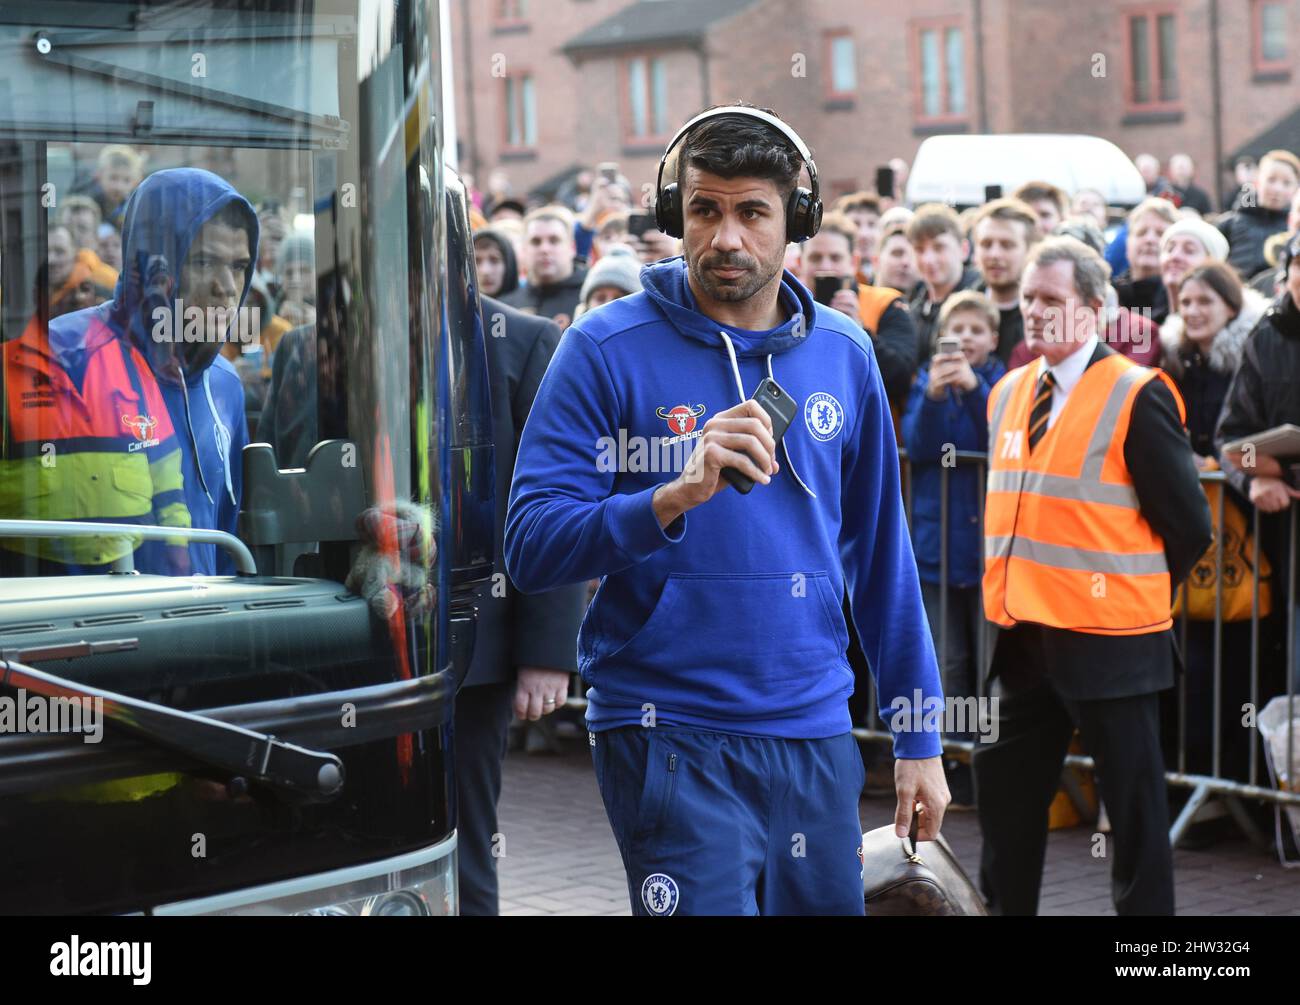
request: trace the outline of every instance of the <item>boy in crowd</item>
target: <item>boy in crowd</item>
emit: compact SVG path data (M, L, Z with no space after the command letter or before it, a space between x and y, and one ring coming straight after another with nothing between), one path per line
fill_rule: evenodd
M923 598L940 664L944 694L960 698L977 694L979 639L985 627L981 589L982 545L978 516L981 502L980 469L974 465L955 466L951 450L984 452L988 449L987 400L991 389L1007 370L998 353L999 311L985 295L967 289L948 297L940 311L934 356L921 367L903 418L903 438L911 463L913 483L913 539ZM969 765L945 759L945 769L955 808L973 806L974 798ZM947 596L942 592L942 500L945 484L949 496L947 514ZM952 351L940 343L949 338L958 340L959 347ZM949 739L972 739L970 733L950 735Z
M969 246L956 213L948 205L934 203L921 206L908 224L907 235L915 251L918 268L925 286L911 300L911 313L917 332L918 358L925 358L932 350L939 312L946 298L953 293L973 287L981 279L977 270L965 268L965 263L969 255Z

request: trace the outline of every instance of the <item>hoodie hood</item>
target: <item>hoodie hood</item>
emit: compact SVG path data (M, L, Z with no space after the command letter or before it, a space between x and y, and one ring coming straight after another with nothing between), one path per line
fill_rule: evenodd
M476 231L473 235L473 241L487 240L495 245L504 262L502 282L500 289L492 296L498 299L516 290L519 285L519 275L517 261L512 243L505 235L495 230L489 228Z
M726 332L734 344L739 359L781 354L802 344L815 324L816 305L809 291L788 271L784 272L779 298L782 305L791 314L781 325L767 332L752 332L720 324L701 313L687 280L687 266L683 257L678 257L641 269L642 288L678 331L686 337L725 350L722 332Z
M250 287L257 262L259 226L253 207L225 180L206 170L190 168L160 170L146 177L126 203L122 231L123 267L107 313L116 327L129 333L130 340L146 355L155 371L174 346L156 342L152 336L157 309L170 310L178 338L183 321L176 302L183 297L180 288L181 269L196 237L206 223L233 203L249 239L250 260L244 276L238 304L242 307ZM207 350L196 357L197 364L186 375L186 383L193 387L215 360L219 346L203 347Z
M1231 376L1239 366L1247 337L1269 308L1269 301L1249 286L1243 289L1243 305L1241 311L1215 335L1210 345L1208 364L1212 371ZM1179 315L1171 314L1161 326L1159 335L1162 348L1164 368L1176 378L1181 378L1184 371L1183 353L1192 347L1191 340L1187 337L1184 323Z

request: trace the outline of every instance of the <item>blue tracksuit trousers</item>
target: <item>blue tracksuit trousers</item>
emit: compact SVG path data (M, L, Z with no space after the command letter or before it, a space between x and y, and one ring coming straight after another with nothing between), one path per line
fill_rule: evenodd
M589 734L600 792L625 865L632 908L637 915L860 915L864 913L858 801L866 775L857 743L850 734L807 740L755 737L660 725L655 728L623 727Z

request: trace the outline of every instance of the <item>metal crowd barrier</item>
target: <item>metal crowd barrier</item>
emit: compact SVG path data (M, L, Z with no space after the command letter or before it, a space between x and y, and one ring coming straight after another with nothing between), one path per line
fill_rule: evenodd
M1245 780L1223 777L1220 727L1223 722L1223 628L1222 591L1216 587L1214 628L1213 701L1210 712L1212 729L1211 774L1187 772L1187 739L1186 674L1178 682L1179 738L1177 763L1164 773L1168 785L1192 789L1191 796L1170 828L1170 844L1177 844L1198 811L1212 800L1219 799L1251 840L1262 847L1267 841L1242 806L1241 799L1256 799L1274 803L1279 813L1284 806L1300 806L1300 782L1288 768L1289 791L1261 783L1259 768L1260 739L1257 728L1251 730L1248 774ZM948 649L949 541L951 472L960 467L976 467L979 481L978 534L982 542L987 476L987 455L981 452L954 451L954 466L941 466L940 535L940 628L936 651L942 668ZM1285 568L1287 609L1279 615L1286 617L1287 747L1285 766L1294 765L1296 695L1296 543L1298 502L1289 507L1289 552ZM1257 715L1262 709L1259 681L1260 657L1259 575L1256 576L1251 618L1250 701ZM893 737L875 713L879 706L873 679L868 679L872 726L857 726L851 731L861 742L892 743ZM985 680L992 656L990 641L995 627L985 621L985 630L977 634L976 699L987 699ZM905 448L899 451L903 495L909 528L913 513L913 488L909 460ZM1224 567L1223 533L1214 534L1216 581L1221 587ZM1255 565L1262 553L1260 512L1251 506ZM944 750L969 755L977 746L976 742L944 738ZM1069 753L1064 767L1095 770L1093 758ZM1186 657L1188 619L1185 612L1178 620L1177 636L1182 654ZM1215 527L1223 528L1226 491L1219 492ZM1199 473L1202 484L1227 481L1221 471ZM586 700L571 692L565 707L585 710ZM1063 784L1070 790L1069 771L1063 773ZM1281 821L1275 818L1279 843ZM1272 568L1274 584L1280 571ZM1282 864L1300 867L1300 862Z
M1259 762L1261 738L1256 728L1250 727L1247 779L1225 778L1222 765L1223 685L1223 599L1225 490L1218 493L1214 547L1216 581L1213 632L1212 709L1191 710L1211 715L1211 774L1187 772L1187 726L1186 674L1178 680L1179 739L1176 763L1165 774L1167 784L1192 789L1191 796L1170 828L1170 844L1177 844L1198 811L1210 801L1220 799L1237 824L1258 846L1268 843L1242 805L1241 799L1257 799L1274 803L1279 811L1285 806L1300 806L1300 786L1288 766L1295 764L1296 660L1296 543L1298 502L1287 509L1289 547L1285 565L1287 609L1279 611L1278 590L1273 587L1274 614L1286 618L1285 673L1287 691L1286 761L1278 768L1287 768L1288 790L1261 784ZM979 486L979 536L982 541L987 477L987 455L981 452L955 451L953 466L940 465L940 616L936 651L942 668L946 660L948 641L949 548L951 472L960 467L976 467ZM1257 715L1262 709L1260 689L1260 575L1255 575L1250 624L1250 703ZM976 699L987 698L985 682L992 655L988 643L993 627L987 621L977 640ZM905 448L899 452L906 517L911 527L913 510L911 467ZM872 712L874 726L854 728L853 733L861 740L892 743L892 735ZM1260 511L1250 506L1254 564L1258 570L1262 550ZM1176 633L1182 656L1186 659L1188 620L1185 603ZM972 753L978 743L944 738L945 751ZM1091 756L1067 755L1066 766L1094 770ZM1222 471L1201 471L1201 484L1227 482ZM879 708L873 680L869 680L871 709ZM1274 564L1271 581L1276 585L1282 572ZM1280 843L1281 820L1276 816L1276 832ZM1282 864L1300 868L1300 862Z

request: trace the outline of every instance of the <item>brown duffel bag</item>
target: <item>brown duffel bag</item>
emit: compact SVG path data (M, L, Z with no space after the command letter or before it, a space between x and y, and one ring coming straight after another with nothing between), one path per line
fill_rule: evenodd
M864 833L862 849L865 907L867 916L951 916L972 915L987 916L988 912L981 897L941 834L935 842L917 843L915 823L909 838L897 838L892 824Z

